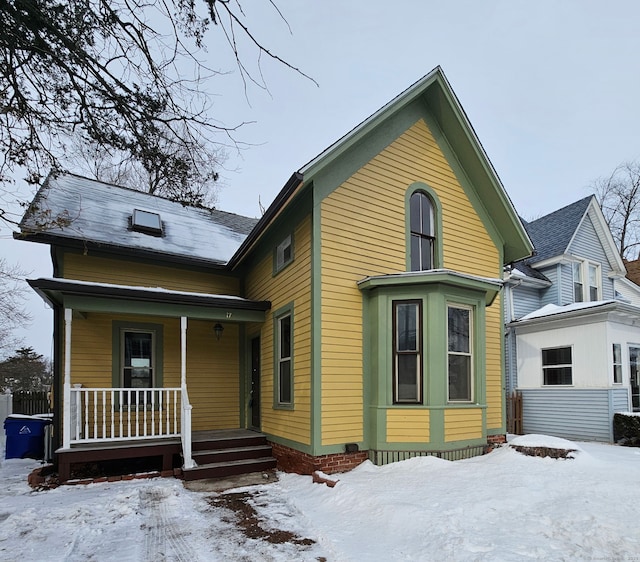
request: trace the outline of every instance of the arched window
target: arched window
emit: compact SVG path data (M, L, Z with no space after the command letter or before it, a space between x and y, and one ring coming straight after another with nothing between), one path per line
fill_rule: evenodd
M434 269L435 232L433 203L427 194L421 191L415 191L410 198L410 261L411 271L420 271Z

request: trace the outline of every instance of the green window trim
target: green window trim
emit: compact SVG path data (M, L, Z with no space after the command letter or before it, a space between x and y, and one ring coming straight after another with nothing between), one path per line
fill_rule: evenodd
M410 300L392 300L392 344L393 404L423 404L423 323L422 300L418 299Z
M273 274L274 276L287 267L294 261L294 237L293 233L289 233L275 246L273 253Z
M475 378L476 374L474 337L475 333L474 324L475 320L474 307L454 302L447 302L447 403L452 404L474 403L475 399Z
M432 261L430 269L439 269L443 267L442 213L442 207L436 192L426 184L422 182L417 182L410 185L405 194L405 221L406 243L406 271L412 271L412 242L419 233L420 237L430 241L431 247ZM429 232L425 233L414 232L412 228L411 213L411 207L412 197L416 194L422 194L426 196L431 206L432 215L429 227Z
M120 388L124 387L124 381L122 377L123 371L123 350L122 345L123 337L123 333L127 331L138 332L145 332L153 334L153 346L154 360L152 386L155 388L163 388L163 331L164 327L162 324L119 321L113 321L112 326L112 388Z
M273 313L273 352L274 360L273 409L294 410L294 343L295 339L294 306L291 302Z

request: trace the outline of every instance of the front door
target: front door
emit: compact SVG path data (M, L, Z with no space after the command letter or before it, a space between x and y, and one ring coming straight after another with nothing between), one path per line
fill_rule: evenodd
M260 384L260 337L256 337L251 340L251 384L250 399L249 403L251 419L251 428L260 429L260 405L261 401Z
M630 382L632 406L632 411L636 412L640 412L640 347L630 346L629 351L630 377Z

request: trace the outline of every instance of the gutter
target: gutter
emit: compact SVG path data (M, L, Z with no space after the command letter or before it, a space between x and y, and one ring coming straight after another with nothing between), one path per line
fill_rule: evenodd
M275 220L282 210L285 205L303 183L303 175L300 171L295 171L270 206L268 208L227 264L228 268L232 270L236 268L247 253L253 248L269 225Z

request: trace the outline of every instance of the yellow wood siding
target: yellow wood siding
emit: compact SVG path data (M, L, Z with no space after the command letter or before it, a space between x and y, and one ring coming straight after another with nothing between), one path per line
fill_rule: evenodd
M498 278L501 271L500 254L424 121L420 120L321 202L322 326L322 445L329 445L361 440L363 435L362 298L356 283L367 276L406 271L406 241L405 198L408 187L415 182L423 182L436 192L442 207L443 267L479 276ZM501 333L501 329L492 318L487 336L493 343ZM491 397L501 390L491 387Z
M238 327L230 324L226 325L224 336L219 342L214 339L211 322L188 321L187 340L187 384L190 400L193 406L192 415L192 430L199 430L239 428L239 370ZM163 326L163 387L179 387L181 382L180 319L142 316L89 313L86 319L74 319L72 323L72 335L71 384L81 383L86 387L112 387L112 324L114 320L135 324L152 322Z
M395 409L387 410L387 427L386 432L387 436L386 440L390 443L397 442L404 442L427 443L430 441L430 411L423 409L417 410Z
M445 442L449 442L472 439L478 439L483 437L482 424L482 410L473 408L461 408L459 409L451 409L445 410Z
M93 282L149 287L160 287L177 291L198 292L214 294L223 294L238 295L239 287L238 279L232 277L180 268L179 266L170 267L146 264L132 261L118 260L74 253L65 253L63 261L63 274L65 278Z
M503 386L502 369L503 359L502 336L502 295L500 294L486 311L486 393L487 413L486 417L487 429L504 430L503 423Z
M304 444L311 444L311 263L311 219L309 215L296 226L293 237L294 243L294 261L273 277L273 256L268 254L247 276L246 285L247 298L259 300L270 300L272 305L261 331L261 401L262 431ZM293 302L293 377L294 387L293 394L294 410L273 409L274 390L273 321L273 312Z

